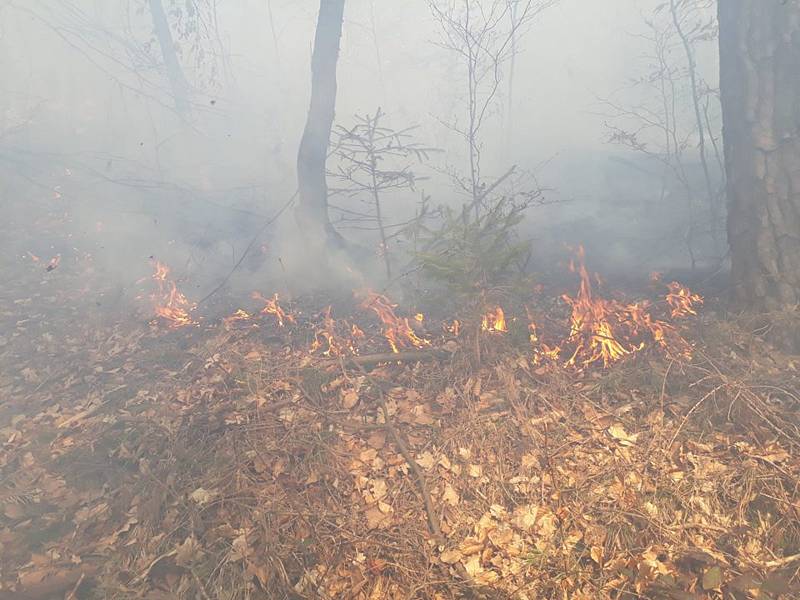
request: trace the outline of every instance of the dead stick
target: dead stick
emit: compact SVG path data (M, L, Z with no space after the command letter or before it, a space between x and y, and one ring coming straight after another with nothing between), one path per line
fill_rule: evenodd
M363 365L350 358L350 362L364 375L377 390L380 405L384 418L384 426L398 447L401 454L409 466L415 477L423 499L430 530L437 542L442 542L443 538L438 518L423 474L419 466L413 457L406 443L392 422L387 405L384 391L380 385L364 367Z
M404 362L424 362L444 358L451 354L446 350L435 348L427 348L429 349L411 350L395 353L381 353L347 357L347 360L357 366L370 366L381 363Z

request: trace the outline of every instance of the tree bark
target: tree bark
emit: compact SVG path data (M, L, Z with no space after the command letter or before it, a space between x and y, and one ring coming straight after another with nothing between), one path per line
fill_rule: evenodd
M318 244L342 241L331 224L328 211L328 190L326 178L326 163L335 111L337 88L336 72L342 31L345 0L321 0L312 58L312 85L310 107L298 154L297 166L299 199L297 220L308 241Z
M176 110L183 115L190 113L189 86L179 61L166 13L161 0L149 0L149 4L156 37L158 40L175 103Z
M796 0L718 0L720 34L720 82L723 113L728 202L728 233L732 264L732 279L734 298L741 306L758 310L775 310L800 304L800 3Z

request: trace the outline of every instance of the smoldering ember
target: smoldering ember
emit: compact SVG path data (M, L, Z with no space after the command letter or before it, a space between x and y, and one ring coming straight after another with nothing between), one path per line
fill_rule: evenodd
M800 0L119 0L0 0L0 600L155 600L800 599Z

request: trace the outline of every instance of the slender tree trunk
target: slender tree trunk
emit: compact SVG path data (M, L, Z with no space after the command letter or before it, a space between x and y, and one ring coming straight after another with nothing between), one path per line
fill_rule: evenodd
M797 0L719 0L721 82L729 212L728 229L732 263L732 279L735 299L743 305L760 310L771 310L800 304L800 5Z
M189 87L178 58L174 42L165 10L161 0L149 0L149 4L156 37L159 43L177 111L184 115L190 113L189 92Z
M689 37L684 29L678 7L677 0L670 0L670 10L674 26L683 46L687 61L693 106L695 117L695 122L699 138L698 146L701 164L704 175L708 205L712 224L712 236L716 244L720 239L717 228L720 217L717 204L717 198L714 192L707 158L706 143L706 131L700 104L700 96L701 92L699 88L695 50Z
M330 222L328 210L328 190L326 178L326 163L335 111L337 88L336 72L342 31L345 0L321 0L312 59L312 85L310 106L306 124L299 148L297 165L299 198L297 217L298 223L309 241L317 243L341 243L341 239Z

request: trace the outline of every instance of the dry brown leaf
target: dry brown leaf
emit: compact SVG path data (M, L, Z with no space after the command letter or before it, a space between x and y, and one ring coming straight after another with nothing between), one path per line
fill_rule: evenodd
M359 400L359 394L354 390L347 390L342 393L341 398L341 402L342 406L346 409L351 409L358 404Z
M443 500L452 506L456 506L460 501L459 495L455 489L448 483L445 487L443 495Z
M484 571L481 565L480 556L476 554L470 557L464 564L465 569L468 574L469 575L474 578Z
M184 567L190 566L194 562L202 556L202 551L197 541L193 536L190 536L185 539L183 543L178 545L175 549L176 550L175 559L177 565Z
M621 423L615 423L608 428L608 433L621 444L624 446L630 446L636 443L639 434L629 434Z
M430 470L436 463L436 461L432 454L428 451L422 453L417 455L416 460L417 464L421 467L426 470Z
M207 504L215 497L216 493L212 492L200 487L195 490L190 496L190 499L201 506Z
M447 564L454 564L462 560L462 554L458 549L454 548L443 551L440 555L440 560Z

